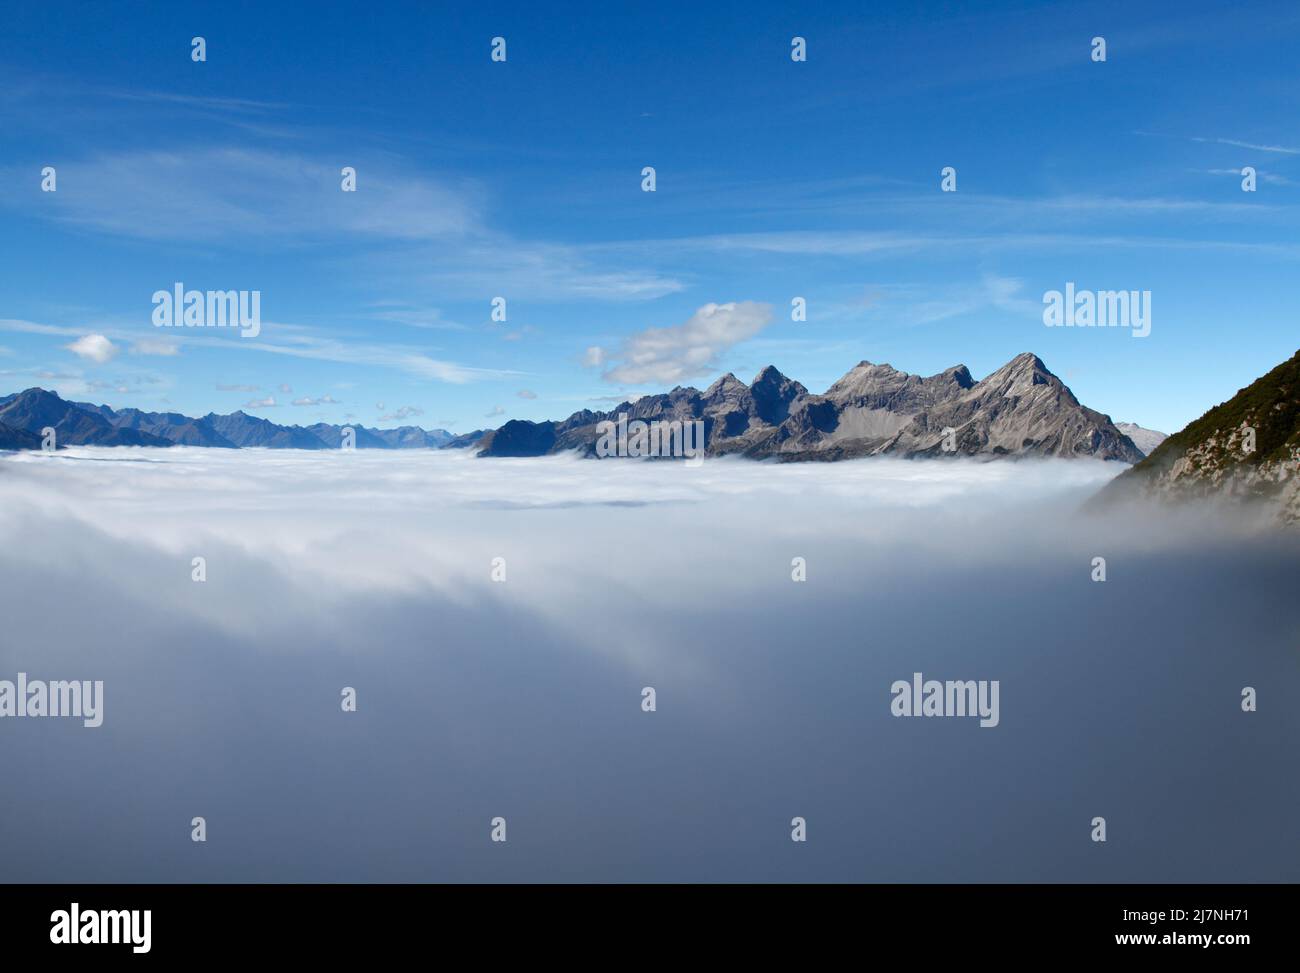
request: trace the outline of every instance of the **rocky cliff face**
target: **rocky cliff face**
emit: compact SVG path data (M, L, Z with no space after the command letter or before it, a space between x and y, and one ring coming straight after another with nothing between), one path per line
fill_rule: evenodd
M1116 478L1098 498L1099 502L1151 498L1167 501L1217 497L1262 504L1274 509L1280 521L1300 525L1300 351L1296 355L1161 443L1145 460Z
M768 365L748 387L729 373L703 391L679 387L666 394L646 396L602 414L586 410L558 423L511 422L483 438L483 455L537 455L574 449L593 456L600 421L616 421L621 413L630 420L704 421L707 455L734 454L787 461L839 459L871 455L927 456L960 455L1025 456L1087 456L1138 463L1143 454L1107 417L1081 405L1066 386L1034 354L1022 354L978 383L964 365L925 378L863 361L819 396Z

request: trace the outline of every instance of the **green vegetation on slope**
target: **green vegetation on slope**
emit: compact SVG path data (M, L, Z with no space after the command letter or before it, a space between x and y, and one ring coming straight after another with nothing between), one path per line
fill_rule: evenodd
M1165 472L1190 449L1205 442L1217 434L1221 442L1244 423L1256 429L1256 447L1254 453L1246 454L1223 448L1209 462L1219 468L1240 463L1258 465L1289 457L1293 448L1300 445L1300 350L1293 357L1279 365L1225 402L1213 408L1159 445L1147 458L1125 473L1120 479L1147 479L1156 477Z

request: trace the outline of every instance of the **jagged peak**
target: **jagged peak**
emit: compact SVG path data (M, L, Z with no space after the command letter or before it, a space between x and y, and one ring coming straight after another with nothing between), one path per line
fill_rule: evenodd
M898 370L888 363L874 363L868 360L862 360L849 371L854 372L861 370L872 370L884 372L898 372Z
M1060 380L1035 353L1026 352L1017 355L987 376L982 382L1027 379L1036 384L1043 384L1051 382L1062 384Z
M776 366L769 364L759 371L751 383L752 386L761 383L778 383L788 380L788 377L783 374Z
M706 395L722 389L735 387L744 388L749 388L732 373L728 372L719 378L708 387Z
M1025 352L1017 355L1002 368L1014 368L1018 370L1035 370L1052 374L1043 361L1035 354L1031 352Z
M860 380L865 376L882 376L907 375L886 363L877 364L864 360L851 368L832 384L831 388L841 387Z

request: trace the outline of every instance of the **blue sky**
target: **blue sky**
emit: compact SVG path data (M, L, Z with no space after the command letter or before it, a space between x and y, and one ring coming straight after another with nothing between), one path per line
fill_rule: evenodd
M77 399L194 414L243 408L278 422L412 423L466 431L515 418L554 418L678 384L706 385L727 370L746 380L769 362L819 392L863 358L926 374L963 362L980 378L1021 351L1035 351L1092 408L1172 432L1295 352L1300 343L1294 292L1300 266L1300 7L1280 4L676 4L327 4L324 11L230 2L160 6L7 5L0 59L0 393L40 385ZM192 288L261 291L262 334L153 327L151 295L179 281ZM1152 334L1137 340L1125 329L1046 329L1041 296L1069 281L1081 288L1151 291ZM1241 166L1259 170L1258 192L1241 192ZM340 192L341 167L356 167L358 192ZM957 168L958 192L940 192L942 167ZM57 168L57 192L40 191L42 167ZM1106 37L1107 62L1090 60L1091 38ZM807 62L789 58L794 35L807 38ZM657 191L641 192L642 167L656 167ZM191 61L191 37L206 38L207 61ZM808 300L807 321L789 319L794 296ZM490 60L492 37L506 38L507 61ZM491 321L491 300L506 297L507 321Z

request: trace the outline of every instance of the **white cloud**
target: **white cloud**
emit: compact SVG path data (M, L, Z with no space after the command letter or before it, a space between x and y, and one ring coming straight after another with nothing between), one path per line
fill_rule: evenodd
M527 389L521 389L516 393L519 398L532 400L538 398L537 393Z
M82 358L100 364L106 363L115 357L117 353L117 349L107 337L101 334L88 334L65 346L70 351Z
M268 408L277 406L277 402L274 396L268 396L262 399L254 399L244 404L243 408Z
M425 412L421 408L409 405L398 408L393 412L379 417L379 421L396 421L414 417L422 416ZM376 405L382 411L383 407L382 403Z
M682 325L660 328L649 328L625 340L616 352L608 352L599 348L587 349L587 361L615 361L614 365L603 373L605 379L628 384L656 383L665 384L677 383L715 368L719 356L737 344L757 335L772 319L771 305L748 301L703 305Z

